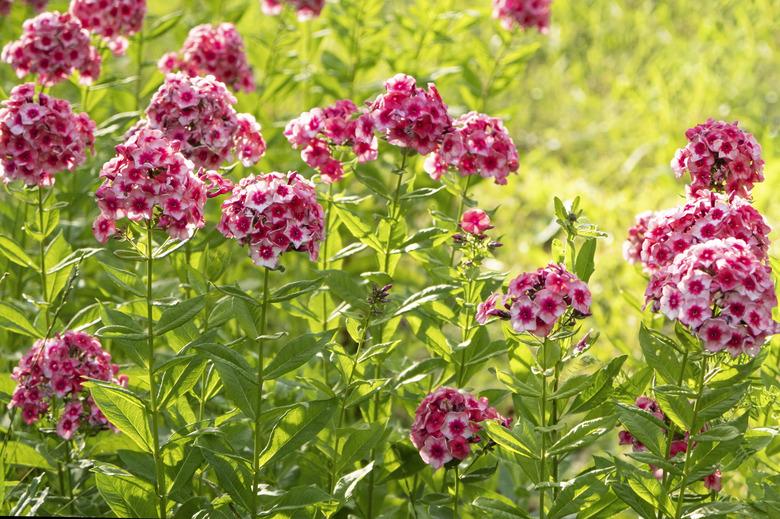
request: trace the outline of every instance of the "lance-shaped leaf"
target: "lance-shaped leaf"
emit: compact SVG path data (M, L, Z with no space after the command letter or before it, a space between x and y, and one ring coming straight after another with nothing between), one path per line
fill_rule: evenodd
M345 502L351 498L359 482L367 476L374 469L374 461L372 461L363 467L343 476L336 484L334 490L334 495L340 502Z
M189 322L202 310L205 305L205 296L202 295L179 303L165 310L156 325L154 330L156 335L162 335L183 325Z
M37 329L24 315L24 314L9 304L4 302L0 302L0 328L6 329L17 334L29 336L35 338L42 338L45 334Z
M526 512L510 503L496 499L481 496L472 501L472 506L485 513L485 517L500 519L530 519L531 516Z
M665 425L659 420L649 413L632 406L628 406L623 404L617 404L618 419L634 437L647 447L650 451L659 456L664 456L664 448L663 446Z
M330 399L303 403L286 412L275 425L271 432L269 441L260 455L259 465L261 469L270 463L281 459L296 450L301 446L315 437L330 420L336 407L336 399Z
M25 252L22 247L11 238L5 235L0 235L0 253L10 261L18 265L25 267L31 267L36 268L35 264L29 256Z
M707 421L718 418L731 409L743 398L749 386L748 381L731 387L727 390L720 388L715 389L705 388L699 402L697 416L697 420L692 430L697 430L703 426Z
M117 517L157 517L156 503L154 499L154 490L151 484L135 476L118 469L113 473L106 473L106 471L97 471L95 475L95 485L103 498Z
M265 370L265 377L268 379L275 379L301 366L312 359L319 352L324 348L333 337L333 333L322 333L318 334L306 334L295 338L291 340L285 345L268 365Z
M577 424L573 428L550 447L547 454L554 455L562 455L583 447L593 442L612 428L617 420L614 416L609 416L585 421Z
M656 386L654 389L655 396L663 413L671 419L677 426L680 430L689 431L693 429L693 406L689 398L694 397L688 389L668 385Z
M98 381L88 381L83 385L90 389L91 394L101 412L105 415L109 422L135 442L140 448L147 452L152 452L152 437L144 403L130 391L122 387Z
M536 452L518 435L503 426L497 422L492 420L484 422L484 427L489 437L501 447L506 449L513 453L525 458L538 459Z

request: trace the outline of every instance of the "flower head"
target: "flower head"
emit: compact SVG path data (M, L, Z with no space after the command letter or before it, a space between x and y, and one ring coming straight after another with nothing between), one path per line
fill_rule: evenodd
M118 374L119 367L111 362L111 355L102 348L98 340L86 333L69 331L50 339L37 341L22 358L12 374L12 379L17 382L9 407L22 409L22 419L30 426L45 416L57 422L56 431L63 439L69 440L78 429L97 430L111 427L107 419L97 407L83 384L86 379L95 379L126 386L128 377ZM60 413L59 417L49 414L55 410ZM57 401L60 405L50 406L52 401Z
M190 76L211 75L234 90L250 92L256 89L252 70L248 63L242 38L232 23L222 23L218 25L204 24L192 28L179 53L168 53L161 58L158 64L159 68L165 73L178 70Z
M646 302L652 309L686 326L703 341L705 349L712 352L726 350L734 356L744 353L752 356L756 354L767 337L776 333L779 327L772 317L772 310L778 305L771 274L771 269L751 252L750 248L744 241L734 238L709 240L692 246L677 256L671 264L653 273L646 294Z
M470 453L472 445L480 442L481 438L477 434L481 429L480 424L486 420L496 420L508 427L510 422L490 406L486 398L478 399L467 393L448 387L441 387L424 398L416 410L415 419L410 432L410 440L420 452L421 458L436 470L452 460L464 460Z
M9 64L15 69L17 76L21 78L28 74L38 75L38 82L49 87L66 79L75 71L79 72L81 83L90 84L100 75L101 58L96 48L92 46L88 30L84 29L78 19L68 13L46 12L24 22L22 35L19 40L8 43L2 50L2 60Z
M579 319L589 315L592 298L588 285L568 271L563 265L551 264L534 272L524 273L510 281L507 293L501 301L502 309L495 303L499 300L492 297L478 307L477 322L484 325L491 316L510 320L513 328L517 332L527 332L540 337L547 336L567 311L572 319Z
M762 215L746 200L738 196L702 191L695 197L691 197L685 205L678 208L650 214L644 213L637 218L637 223L629 232L629 237L624 247L626 257L630 263L641 262L646 272L651 273L671 263L675 257L695 244L705 242L711 239L733 237L741 240L748 244L753 254L762 261L767 259L769 244L768 236L771 229Z
M127 37L139 32L142 27L147 8L145 0L71 0L70 13L79 19L84 28L104 38L112 52L119 55L124 54L128 45Z
M455 120L453 131L446 134L435 152L427 157L424 166L429 175L436 180L440 179L449 168L454 168L461 176L478 175L487 178L493 178L496 184L506 184L508 175L517 171L519 164L518 153L514 143L500 119L494 118L475 112L470 112Z
M452 122L447 112L447 108L433 84L429 84L428 90L417 87L415 79L407 75L398 74L385 83L386 91L368 105L368 116L374 127L383 134L389 143L400 147L412 149L423 155L433 152L441 142L445 134L451 130Z
M474 209L470 209L464 212L461 219L460 226L465 232L475 235L480 235L493 227L491 224L490 218L485 211L476 208Z
M117 155L103 166L100 176L104 181L95 194L101 213L93 226L93 232L99 241L104 242L116 231L116 221L125 218L133 221L154 220L158 229L166 230L171 237L182 240L190 238L196 229L204 226L203 210L207 196L206 184L194 173L193 164L179 150L179 142L167 140L159 130L141 128L130 136L123 144L116 146Z
M341 100L325 108L315 108L290 121L285 128L284 134L294 149L301 149L301 156L308 165L321 173L324 182L329 183L337 182L343 177L344 171L342 162L335 157L337 149L351 148L352 155L361 163L377 159L377 141L371 121L366 115L355 116L359 112L354 103L348 100Z
M27 83L14 88L0 110L0 177L6 182L21 180L28 185L49 186L53 184L55 174L62 171L72 171L85 162L87 149L93 149L95 124L86 113L74 114L70 102L42 94L35 96L35 84Z
M252 175L241 180L234 188L231 195L222 205L222 217L217 229L225 236L235 239L243 245L249 245L251 258L257 265L273 268L277 266L281 255L288 251L306 251L313 262L317 259L321 242L324 237L324 212L317 200L314 185L296 172L282 173L273 172L257 176Z
M728 123L710 119L706 122L686 131L687 145L677 151L671 165L678 179L687 172L692 178L687 190L694 195L703 190L733 193L743 197L748 197L755 183L763 181L763 170L764 162L761 156L761 147L752 135L739 128L738 123Z
M248 167L257 162L265 152L266 144L261 133L261 128L252 115L236 112L233 106L237 101L224 84L212 76L200 77L191 77L181 73L167 75L164 83L154 94L146 111L146 118L133 129L148 128L162 131L166 138L180 142L181 153L198 167L216 168L235 157Z
M272 16L276 16L280 14L284 5L288 5L295 10L300 21L306 21L320 16L322 10L325 4L325 0L261 0L261 6L263 13Z
M536 28L542 33L548 32L550 21L550 13L552 0L493 0L493 17L500 20L502 26L507 30L511 30L517 27L524 29Z

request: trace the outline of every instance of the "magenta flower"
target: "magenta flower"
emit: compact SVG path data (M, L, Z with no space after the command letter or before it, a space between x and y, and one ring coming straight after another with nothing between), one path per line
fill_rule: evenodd
M552 0L493 0L493 17L500 20L502 26L507 30L511 30L517 27L524 29L529 29L536 28L542 33L546 33L549 28L550 22L550 13Z
M319 171L325 183L335 183L344 176L344 168L342 162L335 156L340 149L349 148L359 163L376 160L378 144L370 119L364 115L355 116L359 111L351 100L341 100L325 108L316 108L302 114L288 123L283 133L294 149L301 149L301 157L311 167Z
M416 410L415 419L410 432L410 440L420 452L421 458L436 470L454 459L459 461L465 459L471 453L471 445L481 442L481 437L477 433L482 429L479 424L487 420L497 420L508 428L510 420L501 416L494 408L490 407L487 398L478 399L467 393L448 387L441 387L424 398Z
M255 264L269 268L276 268L282 254L288 251L306 251L313 262L317 260L320 244L324 237L324 212L317 200L315 186L296 172L282 173L272 172L258 176L252 175L241 180L235 187L231 195L222 205L222 218L217 228L226 237L236 239L240 244L249 246L251 257Z
M382 133L390 144L405 148L410 148L423 155L433 152L441 142L445 134L452 129L452 121L447 113L447 109L434 85L430 83L427 90L417 87L415 78L402 74L398 74L385 83L386 93L379 96L369 104L368 115L375 129Z
M95 124L86 113L74 114L69 102L42 94L35 96L35 84L27 83L13 88L0 110L0 178L7 183L14 180L22 180L26 185L51 186L54 182L54 175L62 171L72 171L85 162L87 149L93 149Z
M712 352L727 351L734 356L744 353L754 357L767 337L776 333L779 327L772 317L772 311L778 305L771 274L771 269L751 252L749 247L744 241L734 238L712 240L694 245L676 257L671 264L653 273L645 295L647 304L655 311L679 322L686 326L703 341L705 349Z
M243 39L232 23L222 23L218 25L204 24L192 28L179 53L174 52L166 54L159 60L158 66L164 74L178 70L190 76L211 75L234 90L249 92L254 91L255 87L253 72L247 60Z
M589 315L592 298L588 285L579 279L562 265L551 264L536 271L522 274L511 281L506 295L495 294L478 306L476 319L478 323L485 324L492 316L510 321L515 332L527 332L540 337L548 336L560 319L570 310L569 314L572 319L580 319Z
M125 53L128 45L127 37L131 36L141 30L147 9L146 0L72 0L69 11L74 16L79 19L83 27L89 31L104 38L114 54L121 55Z
M68 13L46 12L24 22L21 39L8 43L2 50L2 60L14 67L18 77L22 78L28 74L38 75L38 82L48 87L68 78L74 71L78 71L82 84L91 84L100 74L101 56L91 44L89 32L81 26L79 20Z
M704 486L713 492L720 492L722 488L721 474L721 470L716 470L714 473L707 476L703 479Z
M190 238L197 229L205 226L203 210L207 196L206 184L194 173L194 166L179 150L179 142L166 140L161 131L141 128L130 136L124 144L116 146L117 155L103 166L100 176L104 181L95 194L101 213L93 225L93 232L97 240L103 243L116 232L116 222L124 217L135 222L153 220L157 228L167 231L171 237L182 240Z
M465 232L475 235L481 235L486 231L493 228L489 217L485 211L476 208L474 209L470 209L464 212L461 219L460 226Z
M435 152L427 157L424 165L425 169L433 179L438 180L452 167L462 176L477 175L487 178L493 178L496 184L506 184L508 175L519 170L519 156L515 145L500 119L494 118L475 112L470 112L455 120L453 130L445 135L440 145Z
M167 74L165 81L153 96L146 111L146 119L141 121L131 132L144 128L159 130L169 139L180 142L181 153L198 167L215 168L235 158L241 161L244 166L254 165L266 151L266 144L261 133L261 128L252 115L235 112L234 106L237 101L224 84L212 76L200 77L190 77L183 73Z
M761 156L761 147L752 135L739 128L738 123L728 123L711 119L686 131L687 145L677 151L671 165L677 177L683 176L687 172L692 178L687 190L694 195L703 190L731 193L748 198L755 183L763 181L763 170L764 162Z
M265 15L276 16L280 14L284 5L288 5L295 10L300 21L306 21L320 16L322 10L325 4L325 0L261 0L261 9Z
M69 331L50 339L36 341L33 346L22 358L12 374L12 379L17 382L9 407L20 409L25 423L31 425L48 414L50 419L57 422L56 429L59 436L68 441L78 429L94 431L111 427L108 421L95 404L88 391L83 388L83 382L89 378L127 386L127 376L118 374L119 366L111 363L111 355L102 348L98 340L86 333ZM51 415L52 410L61 413L59 417ZM51 402L58 402L52 407Z
M682 207L651 214L644 213L637 218L637 223L629 232L629 237L624 247L624 253L628 261L632 263L641 262L646 272L651 273L671 263L677 255L683 252L693 245L717 238L723 239L733 237L741 240L748 244L752 253L760 260L766 261L769 247L769 234L771 229L762 215L746 200L737 196L701 191L697 197L692 198Z

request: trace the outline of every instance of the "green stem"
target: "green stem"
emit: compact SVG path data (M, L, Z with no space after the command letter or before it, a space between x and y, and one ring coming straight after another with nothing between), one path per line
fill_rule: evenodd
M484 113L488 108L488 103L496 77L502 65L503 58L512 46L514 39L515 32L513 32L512 37L508 40L504 40L495 59L490 73L487 80L483 85L482 91L480 111Z
M267 267L264 271L263 294L260 321L260 338L257 339L257 352L258 356L257 375L257 389L255 407L255 421L253 433L254 437L253 460L253 474L252 497L251 501L253 517L258 515L259 509L259 504L257 500L259 489L259 458L262 447L260 430L261 424L262 396L264 380L264 346L265 342L267 309L269 300L269 279L270 271Z
M135 94L135 106L140 118L141 108L141 91L142 87L143 65L144 39L144 31L142 27L141 29L137 34L138 44L137 44L135 60L136 58L136 79L134 96Z
M70 466L72 458L70 441L65 441L65 462L64 466L66 495L68 499L68 510L71 515L74 514L74 509L73 504L74 500L73 493L73 488L71 476Z
M398 217L398 211L400 204L400 196L408 155L405 149L402 154L402 161L397 174L398 177L394 194L394 196L388 209L388 216L390 221L384 254L384 272L389 274L389 270L392 247L392 239Z
M167 486L165 480L165 473L159 445L159 431L158 427L159 415L154 367L155 349L154 341L153 294L153 271L154 265L153 242L153 224L151 218L147 222L147 241L146 245L147 261L147 290L146 294L147 310L148 342L148 375L150 387L150 406L153 447L153 455L156 476L155 487L158 499L159 515L162 518L166 517L167 509Z
M329 244L330 230L332 211L333 185L331 182L328 186L328 190L325 213L325 235L321 252L322 256L321 265L321 270L326 271L329 265ZM327 293L323 291L322 296L322 315L321 320L322 326L322 330L326 332L328 325L328 316Z
M675 514L675 519L680 519L683 511L683 504L685 492L688 484L687 482L689 465L693 448L692 436L698 433L696 430L689 431L689 438L687 439L686 452L683 468L682 478L678 494L676 509ZM698 416L700 411L699 407L705 384L705 377L707 370L707 357L704 356L701 363L698 383L697 394L694 403L694 408L691 423L695 429Z
M473 296L473 282L470 278L464 289L464 302L463 306L467 307L467 314L465 318L466 320L462 327L461 342L468 340L471 330L473 321L470 306ZM465 378L466 372L466 348L463 348L460 355L459 368L457 380L457 386L460 388L466 382Z
M458 208L455 219L456 227L459 223L464 211L466 201L468 196L468 192L471 186L472 182L472 175L468 175L466 178L466 183L462 190ZM453 267L455 263L456 247L453 246L451 255L450 264Z
M39 258L42 298L43 314L44 314L47 333L50 327L49 314L48 289L47 284L47 270L45 261L46 251L44 221L44 205L43 188L39 185L37 189L38 199L39 230L41 234L39 244Z
M669 460L672 446L676 432L676 424L672 422L667 432L667 442L666 446L665 459ZM676 386L681 387L683 382L688 359L688 350L684 351L679 375ZM663 496L668 496L671 480L668 471L664 471L662 481ZM657 519L662 519L663 515L663 510L659 508L658 512Z
M559 474L559 459L557 455L553 455L551 459L553 482L558 482ZM551 426L555 427L558 423L558 408L557 399L553 399L551 405ZM559 384L560 370L560 363L556 362L554 369L553 388L553 395L557 392ZM554 486L552 491L554 500L557 499L559 489ZM555 429L552 433L552 442L554 445L558 438Z
M454 471L454 486L453 503L454 517L458 519L459 497L460 486L459 477L459 470L458 466L455 466Z

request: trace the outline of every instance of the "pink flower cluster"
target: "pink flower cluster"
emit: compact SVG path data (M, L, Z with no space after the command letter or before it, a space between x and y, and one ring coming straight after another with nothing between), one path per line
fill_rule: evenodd
M12 377L17 383L9 407L21 409L23 420L29 425L35 423L49 411L61 413L59 417L51 416L57 423L56 430L59 436L68 441L81 426L95 430L112 427L82 385L87 378L100 380L126 386L127 376L118 374L119 366L111 363L111 355L102 348L98 340L86 333L69 331L50 339L37 341L22 358L18 366L13 370ZM54 401L63 404L51 406Z
M101 60L100 54L91 44L89 32L82 27L78 19L68 13L46 12L24 22L22 35L20 39L7 44L2 50L2 60L9 64L15 69L17 76L21 78L28 74L37 74L40 83L47 86L53 85L69 77L75 69L79 71L81 83L90 84L99 77Z
M478 399L467 393L448 387L441 387L425 397L416 410L415 417L410 434L411 441L420 452L421 458L435 469L438 469L454 459L458 461L465 459L471 453L471 445L481 442L481 438L478 434L481 429L480 423L486 420L497 420L508 428L510 420L501 416L494 408L489 406L487 398Z
M218 25L205 24L197 26L191 29L179 54L175 52L166 54L160 59L158 66L165 73L179 70L191 76L206 75L212 75L234 90L250 92L256 89L252 70L247 61L243 39L233 24L229 23L222 23Z
M135 222L155 219L157 228L167 231L171 237L182 240L190 238L196 229L205 225L203 211L207 196L206 185L193 172L193 165L179 150L179 141L168 141L159 130L142 128L129 137L124 144L116 146L117 155L103 166L100 176L104 181L95 194L101 213L93 225L93 232L97 240L103 243L116 233L116 221L124 217Z
M483 177L495 179L496 184L507 184L507 178L510 173L516 172L519 166L519 157L515 145L500 119L475 112L470 112L454 120L454 130L446 134L435 152L427 157L424 165L425 169L433 179L439 180L450 167L454 168L463 176L479 174Z
M482 235L486 231L493 228L490 218L485 211L476 208L474 209L470 209L464 212L461 219L460 226L463 231L476 236Z
M563 265L551 264L534 272L524 273L510 281L507 294L493 294L484 302L478 305L476 319L478 323L485 324L492 316L510 320L513 328L516 332L528 332L539 337L547 336L562 316L571 308L570 318L579 319L590 315L592 296L587 284L568 271Z
M132 131L137 131L141 128L149 128L162 131L168 139L178 141L183 155L194 162L197 167L215 168L236 156L246 167L256 163L266 151L266 144L261 133L261 128L252 115L235 112L233 106L237 101L224 84L212 76L200 77L177 73L167 75L165 81L152 98L146 112L147 119L140 122Z
M550 13L552 0L493 0L493 17L500 20L501 24L505 29L510 30L519 27L526 29L536 28L544 34L549 29L550 21Z
M262 11L267 15L275 16L280 14L284 5L288 5L296 11L298 19L302 21L310 20L319 16L325 4L325 0L262 0L261 5Z
M70 13L80 20L83 27L107 40L109 48L117 55L125 54L128 44L127 36L131 36L141 30L147 9L146 0L71 0Z
M26 83L15 87L0 108L0 176L6 183L18 179L28 185L49 186L54 183L54 174L65 170L72 171L84 162L86 149L93 149L95 124L86 113L74 114L69 102L42 94L35 96L35 84Z
M410 148L423 155L433 152L437 147L446 133L452 130L452 121L447 112L447 108L433 84L429 84L427 91L417 86L415 78L402 74L398 74L385 83L386 93L379 96L370 104L368 114L375 129L384 134L389 143L401 147Z
M301 149L301 156L308 165L321 173L323 181L327 183L335 183L344 176L344 168L342 162L334 156L338 147L351 147L353 153L360 163L376 160L377 156L378 144L371 121L366 115L354 117L358 110L355 104L349 100L339 100L334 104L325 108L315 108L290 121L285 128L284 134L294 149Z
M737 123L728 123L710 119L705 123L685 131L689 144L677 151L671 165L678 179L687 172L691 175L690 193L695 194L702 190L723 191L748 198L754 184L763 180L763 170L764 162L761 157L761 147L751 134L740 129Z
M278 264L280 256L287 251L307 251L312 262L317 259L321 242L324 237L324 212L317 200L315 186L296 172L282 173L273 172L262 175L245 177L235 187L231 195L222 205L222 218L217 228L224 236L235 239L243 245L249 245L250 255L255 264L274 269Z
M696 198L691 199L682 207L655 213L644 213L638 216L636 225L629 231L629 237L624 247L625 258L631 263L641 262L646 272L651 273L671 263L677 255L683 252L693 245L717 238L723 239L731 237L744 241L759 260L766 260L769 247L768 235L771 230L764 218L749 202L739 196L708 192L700 192Z
M646 292L646 301L654 311L659 311L669 318L678 320L701 338L707 350L713 352L725 350L735 356L744 353L752 356L756 354L767 337L776 333L779 327L772 317L772 310L778 305L771 276L771 269L756 257L744 241L734 238L712 240L694 245L676 257L670 265L653 273Z
M31 7L34 11L39 12L43 10L47 5L49 0L25 0L25 3ZM13 0L0 0L0 16L5 16L9 14L11 7L13 3Z
M635 404L636 407L654 416L655 418L669 426L670 422L661 409L657 401L645 396L641 396L636 399ZM686 454L690 440L690 434L686 432L683 434L678 434L675 439L671 441L669 459L673 458L679 454ZM648 449L627 430L621 430L618 435L620 445L632 445L633 452L643 452ZM721 491L721 473L719 469L702 479L706 488L716 492ZM663 478L663 470L653 465L650 467L655 477L659 480Z

